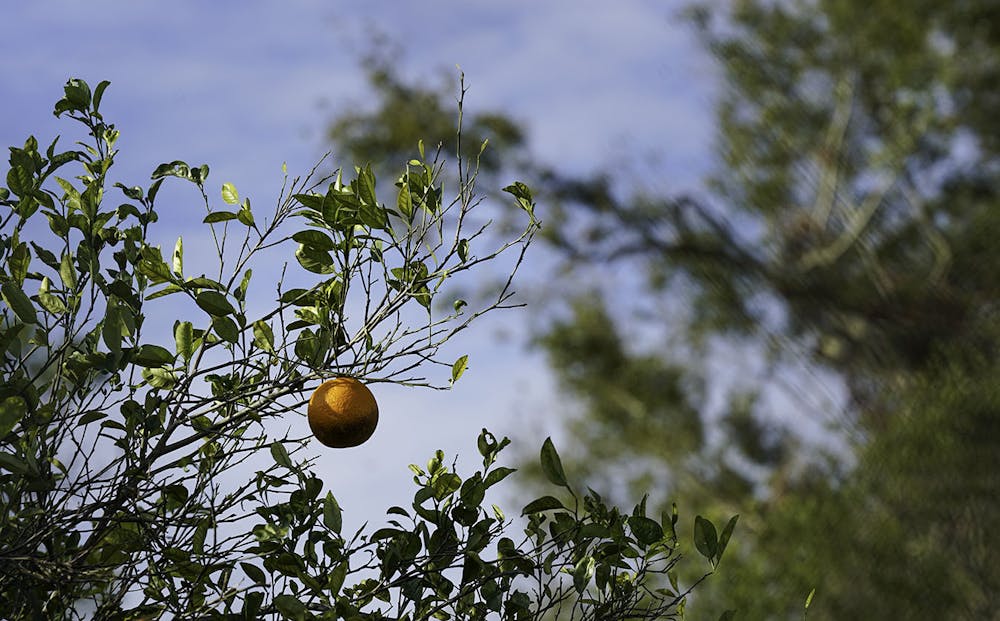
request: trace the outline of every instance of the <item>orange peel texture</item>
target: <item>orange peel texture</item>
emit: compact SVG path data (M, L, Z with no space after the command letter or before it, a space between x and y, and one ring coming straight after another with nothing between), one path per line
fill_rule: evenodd
M313 393L308 403L308 421L313 434L323 445L333 448L345 448L357 446L369 439L374 432L378 422L378 405L372 392L359 380L347 377L340 377L323 382Z

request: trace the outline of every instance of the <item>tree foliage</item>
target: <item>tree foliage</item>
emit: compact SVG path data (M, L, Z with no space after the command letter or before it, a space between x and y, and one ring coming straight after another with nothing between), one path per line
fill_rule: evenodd
M486 503L487 492L515 471L496 463L508 441L483 430L477 442L483 468L463 477L439 450L424 468L412 466L417 489L411 502L389 508L385 527L345 533L342 508L304 455L309 439L274 434L280 419L303 409L309 391L330 375L348 375L383 382L446 387L461 377L468 359L441 360L440 346L482 314L513 305L511 282L538 227L531 190L519 181L504 188L522 215L520 230L504 241L468 224L475 199L476 166L459 169L457 197L448 202L439 179L444 161L407 158L387 208L370 165L286 181L274 211L266 214L227 181L210 200L209 168L176 160L157 167L147 188L111 182L119 132L99 112L107 81L94 87L76 78L67 83L54 113L82 124L87 134L72 150L41 149L34 136L10 151L0 232L0 585L5 618L184 619L536 619L549 614L576 619L675 617L694 584L682 587L674 570L681 556L676 513L648 518L645 499L626 514L591 492L581 496L570 487L552 441L544 443L540 463L558 490L526 504L522 531L499 507ZM184 241L179 237L168 258L152 243L162 185L175 179L192 189L204 208L202 240L215 251L217 265L186 262ZM511 253L511 275L481 307L448 297L451 279ZM735 518L719 537L705 520L695 540L711 574L725 550ZM439 366L447 381L421 374ZM277 278L254 279L254 267ZM292 253L296 262L273 268Z
M748 531L717 587L736 599L746 618L799 617L809 592L811 618L989 617L996 608L998 574L986 560L996 543L997 490L990 457L1000 439L995 422L998 401L991 387L998 341L995 300L999 284L997 126L1000 15L994 3L974 0L948 3L835 0L751 1L697 6L688 14L723 70L724 88L717 112L719 167L705 196L661 196L616 187L606 176L570 177L525 159L548 202L546 236L572 268L598 284L574 293L548 278L546 289L573 300L539 338L563 388L583 410L568 426L581 449L568 455L587 483L602 490L642 489L664 483L707 512L740 510ZM769 415L776 389L847 442L852 455L824 453ZM756 382L740 381L723 408L712 405L731 380L702 361L746 351L765 362ZM841 381L845 405L801 395L819 383L804 381L817 373ZM608 265L646 275L641 304L607 271Z

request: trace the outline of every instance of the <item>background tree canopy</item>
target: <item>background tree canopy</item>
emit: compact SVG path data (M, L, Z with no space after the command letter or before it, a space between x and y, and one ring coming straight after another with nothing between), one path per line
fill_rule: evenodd
M615 266L644 273L642 313L634 312L635 291L603 285L578 294L538 336L563 389L583 411L566 423L577 447L571 457L589 485L613 495L665 482L673 494L709 512L741 512L750 530L716 588L737 599L744 618L797 617L811 588L818 592L809 611L811 618L986 618L999 607L1000 575L989 559L997 547L998 481L993 464L1000 436L995 393L1000 222L997 202L1000 81L1000 9L993 1L915 2L824 0L783 3L748 0L726 9L711 4L690 9L689 18L721 66L725 89L718 106L718 170L700 196L662 196L623 190L604 176L574 177L524 157L525 176L537 180L549 227L543 235L575 271L600 275ZM825 449L774 417L776 389L794 395L822 384L806 380L815 374L836 378L838 400L795 400L799 420L820 421L849 451ZM765 370L751 386L718 375L706 362L721 352L751 352ZM396 76L372 72L383 115L413 96ZM349 127L365 127L366 117L346 117L334 123L333 141L353 149ZM521 147L516 121L493 122ZM718 391L727 391L728 407L710 409ZM440 102L441 93L422 92L420 101ZM363 148L392 152L392 140Z

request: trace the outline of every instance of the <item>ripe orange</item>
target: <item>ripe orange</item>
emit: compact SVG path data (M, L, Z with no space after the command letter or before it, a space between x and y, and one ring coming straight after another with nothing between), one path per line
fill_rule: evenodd
M308 421L313 434L323 445L334 448L344 448L357 446L363 443L374 433L378 420L378 408L376 400L370 390L359 380L348 377L340 377L323 382L314 392L309 401L308 408Z

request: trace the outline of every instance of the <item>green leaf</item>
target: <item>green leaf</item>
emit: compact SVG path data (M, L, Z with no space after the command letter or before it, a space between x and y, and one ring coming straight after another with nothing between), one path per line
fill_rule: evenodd
M267 581L266 576L262 570L253 564L245 562L240 562L240 566L249 578L259 585L266 585Z
M206 216L203 220L203 223L214 223L237 219L238 215L237 213L228 211L213 211Z
M544 442L541 451L540 459L543 472L548 480L553 484L568 488L567 480L558 454L549 436Z
M369 163L359 173L357 180L357 194L359 199L369 206L377 206L377 202L375 194L376 179Z
M330 491L324 499L323 519L324 525L335 533L340 534L342 527L342 513L338 503Z
M17 285L22 285L30 267L31 255L27 243L21 242L10 253L7 263L11 276Z
M307 611L306 606L297 597L286 594L282 594L274 597L273 603L275 607L282 616L287 619L292 619L297 621L304 618Z
M0 401L0 440L6 437L14 428L27 414L27 405L24 399L19 396L12 396Z
M61 258L59 271L61 280L65 289L73 290L77 285L76 271L73 265L71 255L68 253L64 253Z
M694 536L695 546L699 552L706 558L713 562L716 555L718 548L717 532L713 524L708 520L699 515L695 518Z
M515 197L520 208L524 210L529 215L531 224L537 224L534 214L534 204L531 192L527 185L519 181L502 189L508 193Z
M451 383L452 385L463 375L467 368L468 355L463 355L454 362L452 366L451 377Z
M408 182L404 175L397 198L397 210L409 220L413 212L412 200Z
M247 268L235 293L235 297L242 302L246 300L246 295L252 276L252 269Z
M582 594L586 589L590 579L593 576L596 564L595 559L591 556L586 556L578 561L576 566L573 571L573 577L574 587L578 594Z
M815 587L812 588L807 597L804 604L804 610L808 610L811 605L813 599L816 591Z
M526 505L522 511L522 515L527 515L544 511L559 509L565 509L564 505L556 498L552 496L544 496L533 501Z
M22 332L27 328L27 324L23 323L15 323L4 330L0 330L0 359L2 359L2 355L10 349L18 340Z
M212 327L219 336L226 341L234 344L238 342L240 331L236 323L230 317L224 316L219 317L214 317L212 321Z
M4 452L0 452L0 467L4 468L13 473L22 475L28 473L28 465L14 455Z
M663 537L663 530L659 523L652 519L642 516L630 516L627 521L629 527L638 542L643 545L650 545L659 542Z
M466 239L461 239L458 244L457 248L457 252L459 257L462 262L464 262L468 259L469 247L469 241Z
M722 531L719 537L717 556L717 561L721 561L722 556L727 546L735 527L739 517L739 514L732 516Z
M86 425L90 423L107 417L107 413L100 411L94 410L86 413L80 417L76 424L77 427Z
M504 467L498 467L488 473L484 480L484 486L488 488L498 483L517 470L515 469Z
M318 212L322 210L322 206L324 198L323 196L315 194L294 194L293 198L302 205L307 208Z
M160 367L164 365L173 363L174 359L174 355L164 348L160 346L151 344L146 344L139 347L134 353L132 359L133 363L143 367L151 368Z
M228 204L233 205L239 204L239 195L237 189L232 183L227 182L222 185L221 195L223 200Z
M292 469L293 466L289 455L283 444L279 442L273 442L270 446L270 453L277 464L289 469Z
M164 288L149 294L144 298L147 300L151 300L155 299L183 291L185 288L174 284L168 284Z
M261 320L258 320L253 323L253 328L254 340L258 347L268 352L274 353L274 339L273 332L269 324Z
M172 388L176 384L177 376L170 370L162 368L147 368L142 370L142 377L154 388L168 390Z
M174 162L159 164L151 175L151 179L157 179L168 176L173 176L191 180L191 173L190 168L185 162L178 160L172 161Z
M102 100L104 92L110 84L110 82L106 80L102 80L94 90L92 101L92 107L95 112L99 111L100 104Z
M175 324L174 334L177 354L180 355L186 364L192 359L194 349L193 344L194 340L193 335L193 324L188 321L182 321Z
M196 296L196 304L205 311L214 317L222 317L234 313L235 309L224 294L210 290L208 291L203 291Z
M123 336L124 323L121 316L122 310L116 305L109 305L101 329L102 337L110 352L117 354L121 349L122 336Z
M237 219L243 224L249 227L254 226L255 222L250 206L250 202L249 199L245 199L244 203L237 214Z
M334 249L335 245L332 239L326 234L318 230L312 229L308 229L299 231L292 235L292 239L297 242L312 249L320 251L329 251Z
M319 274L329 274L335 272L334 262L332 256L327 252L318 250L305 245L300 245L295 254L296 258L302 267L308 271Z
M179 277L183 277L183 244L182 237L179 236L174 249L172 257L172 264L173 272Z
M73 110L76 111L87 111L91 102L91 92L89 86L84 80L73 78L68 80L64 88L64 98L57 103L55 114L58 116L61 112Z
M26 324L37 324L37 317L35 308L25 293L16 285L10 282L5 282L0 288L0 293L3 299L19 319Z
M39 304L50 313L55 315L59 315L67 312L67 308L64 302L60 298L48 292L52 283L46 275L43 279L39 289L38 296Z

